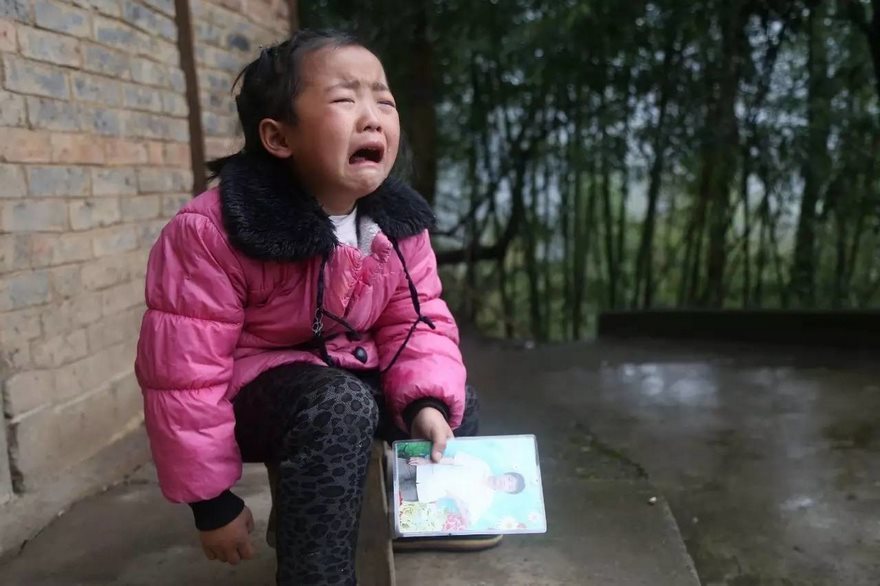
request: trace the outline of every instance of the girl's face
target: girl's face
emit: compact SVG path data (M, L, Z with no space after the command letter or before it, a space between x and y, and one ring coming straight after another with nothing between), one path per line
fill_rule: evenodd
M296 125L284 125L284 132L297 176L329 213L344 213L350 210L356 200L376 190L389 174L398 154L400 130L398 114L383 68L377 57L365 48L352 46L341 48L320 50L305 57L302 63L303 87L294 104L297 120Z

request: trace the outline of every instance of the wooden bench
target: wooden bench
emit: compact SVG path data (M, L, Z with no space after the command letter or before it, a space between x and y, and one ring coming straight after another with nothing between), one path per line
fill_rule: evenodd
M371 586L392 586L396 585L389 509L385 477L385 466L384 457L386 446L385 442L377 439L372 445L364 492L356 557L356 570L359 583ZM273 505L270 515L267 540L274 548L274 529L276 524L274 503L276 499L278 480L278 466L266 464Z
M374 440L372 448L365 486L364 497L361 513L356 568L359 582L366 585L385 586L392 586L396 585L391 526L385 470L385 442L381 440Z

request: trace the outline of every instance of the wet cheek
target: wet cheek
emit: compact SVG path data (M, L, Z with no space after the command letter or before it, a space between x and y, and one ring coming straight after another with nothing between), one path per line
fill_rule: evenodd
M387 146L389 159L392 163L396 158L399 153L399 138L385 135L387 136Z
M314 130L315 140L316 143L337 143L350 134L353 125L351 121L337 112L331 111L325 113L324 117L320 119Z
M343 138L334 132L324 129L323 131L316 133L310 147L318 158L326 161L337 160L341 154L347 153L347 144Z
M389 142L393 142L395 145L399 142L400 134L400 130L399 125L395 119L394 123L390 125L386 126L385 133L389 140Z
M386 132L386 137L388 145L389 150L394 150L392 151L397 152L399 148L399 142L400 138L398 132Z
M399 116L396 111L391 113L386 113L380 120L386 135L390 140L393 136L396 140L399 136L400 132Z

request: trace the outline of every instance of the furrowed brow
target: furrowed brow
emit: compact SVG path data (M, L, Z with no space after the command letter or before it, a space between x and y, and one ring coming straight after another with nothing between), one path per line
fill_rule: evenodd
M356 80L346 80L333 84L326 89L327 93L336 89L341 89L356 90L361 87L361 83Z

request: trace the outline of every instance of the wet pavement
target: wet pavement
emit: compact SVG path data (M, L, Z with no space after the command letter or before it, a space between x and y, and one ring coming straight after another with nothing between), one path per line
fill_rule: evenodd
M574 345L522 350L514 357L510 351L482 350L480 363L470 363L477 378L505 377L511 393L540 393L546 403L582 416L588 428L606 444L640 464L670 503L703 584L741 586L880 585L880 366L875 355L812 350L633 342L604 342L593 345ZM539 388L521 389L512 372L541 371Z
M704 586L879 586L880 574L880 366L873 356L781 349L637 342L608 342L526 348L471 339L464 345L472 380L482 390L483 433L536 433L549 497L550 534L507 539L500 549L472 556L398 555L399 584L523 584L681 585L696 584L665 504L669 504ZM258 560L237 568L205 563L193 539L189 512L162 503L151 467L144 468L122 485L79 504L25 547L20 557L0 569L0 583L35 585L76 584L270 584L273 568L271 552L262 546ZM261 520L269 506L263 470L250 467L239 489ZM658 488L659 507L646 504Z

